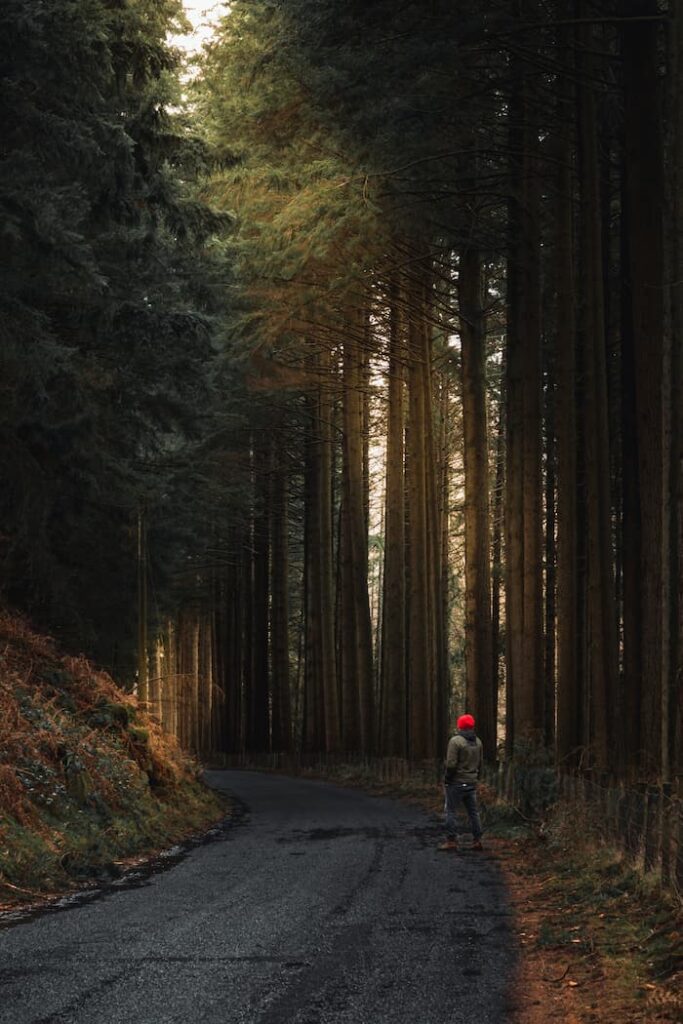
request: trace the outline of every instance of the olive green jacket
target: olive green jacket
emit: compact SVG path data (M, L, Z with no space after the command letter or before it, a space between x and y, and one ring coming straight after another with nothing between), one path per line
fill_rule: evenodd
M476 784L480 776L483 759L483 747L480 739L475 735L474 730L462 730L453 735L450 739L448 745L446 759L445 781L447 784L460 783Z

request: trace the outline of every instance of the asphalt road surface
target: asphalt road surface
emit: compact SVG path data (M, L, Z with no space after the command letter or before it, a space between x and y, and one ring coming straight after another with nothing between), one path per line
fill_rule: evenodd
M209 782L236 795L243 812L218 840L196 847L169 869L133 879L68 910L48 912L0 931L0 1021L4 1024L375 1024L500 1024L506 1020L506 994L515 960L510 911L495 863L486 852L438 853L439 825L434 819L401 803L322 783L252 772L209 772Z

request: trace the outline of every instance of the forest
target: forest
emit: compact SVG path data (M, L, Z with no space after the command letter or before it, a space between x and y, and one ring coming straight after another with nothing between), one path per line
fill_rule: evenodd
M189 66L172 38L188 28L180 0L5 0L1 7L0 322L0 591L2 600L124 683L185 749L204 757L295 751L394 757L416 762L440 758L458 713L472 712L490 763L534 756L594 779L680 788L683 720L683 6L662 0L286 0L235 0L222 8L211 39Z

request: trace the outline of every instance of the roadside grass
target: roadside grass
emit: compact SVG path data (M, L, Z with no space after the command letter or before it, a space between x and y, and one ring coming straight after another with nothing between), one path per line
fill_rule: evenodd
M152 855L183 838L201 830L226 814L226 805L196 784L182 784L164 800L143 794L115 813L104 815L95 810L64 805L30 824L21 824L8 815L0 815L0 906L29 901L83 884L110 880L119 876L127 860L143 854Z
M536 941L538 949L565 960L573 987L582 989L583 1019L592 1021L663 1022L683 1021L683 916L679 899L661 889L656 879L643 878L616 850L589 837L579 837L568 847L527 850L529 868L542 881L534 900L543 914Z

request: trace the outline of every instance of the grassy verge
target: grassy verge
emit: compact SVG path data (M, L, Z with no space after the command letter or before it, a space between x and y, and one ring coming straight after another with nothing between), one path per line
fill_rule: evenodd
M536 1022L532 1004L542 1006L548 1020L548 1008L553 1006L556 1018L569 1021L673 1024L683 1018L681 912L680 902L634 871L619 852L590 837L573 838L558 845L527 840L502 866L517 910L524 953L519 989L519 1020Z
M35 635L24 621L0 612L0 909L38 901L52 894L118 875L127 859L150 855L223 817L228 809L224 800L198 780L197 767L107 675L94 669L85 659L63 657L49 639Z
M103 814L97 810L58 805L52 813L42 816L39 822L20 823L10 815L0 815L0 910L26 903L35 903L62 892L118 877L129 862L153 856L161 850L208 827L227 813L227 805L197 782L179 785L163 799L141 794L116 811Z

